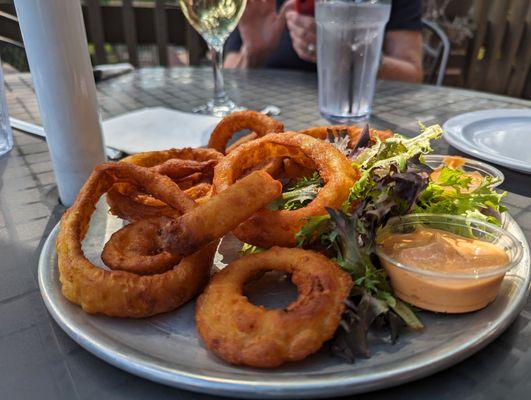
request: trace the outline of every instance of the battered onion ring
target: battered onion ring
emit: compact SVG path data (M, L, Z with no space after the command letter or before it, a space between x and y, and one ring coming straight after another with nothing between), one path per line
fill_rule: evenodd
M200 161L179 159L170 159L156 166L152 167L153 171L167 176L175 180L183 179L193 174L198 173L207 176L212 176L214 167L217 163L217 160Z
M195 318L198 331L206 346L221 358L232 364L263 368L276 367L284 363L301 360L320 349L323 343L331 338L338 327L344 307L344 301L349 294L352 284L350 276L322 254L307 250L274 247L266 251L241 258L235 261L214 276L197 302ZM268 270L280 270L290 273L292 281L298 288L298 298L284 310L278 309L267 310L263 307L251 304L243 294L243 287L246 282Z
M162 234L164 238L164 248L174 253L185 254L191 254L213 240L218 239L238 226L241 222L246 220L259 210L281 195L282 187L281 183L275 180L267 173L263 171L255 171L240 180L196 208L176 219L170 221L164 228Z
M258 163L271 158L288 157L307 168L316 169L325 183L314 200L305 207L295 210L284 210L276 211L262 210L258 212L245 222L239 225L233 232L241 241L265 248L277 245L287 247L293 247L296 243L295 235L304 224L307 217L326 214L325 207L340 208L348 196L349 190L359 176L358 171L352 168L348 160L337 149L325 142L306 135L293 132L279 134L271 134L245 144L236 149L219 162L214 171L213 189L214 193L220 193L240 178L243 171Z
M185 178L181 183L182 188L187 190L191 197L200 203L206 200L210 194L209 190L205 192L203 183L210 183L211 179L210 175L213 164L219 162L224 155L212 149L200 148L196 149L188 148L139 153L125 158L119 163L129 163L145 167L153 168L157 172L169 175L181 180ZM181 215L163 202L143 193L135 186L120 183L112 187L107 194L107 200L112 214L129 221L134 221L157 216L165 216L173 218ZM190 174L198 173L197 168L207 171L206 175L196 176L189 178ZM195 186L202 186L195 190ZM195 167L196 171L192 171Z
M167 271L177 264L183 257L179 254L169 252L163 249L164 244L161 233L163 228L170 220L168 217L153 217L131 223L122 228L114 233L105 245L101 255L102 260L107 266L113 270L121 270L143 275L161 273Z
M163 216L171 218L175 218L180 217L181 213L157 199L140 192L136 187L126 183L116 183L107 193L107 201L110 207L110 212L115 215L123 219L131 221L136 221L154 217ZM187 195L200 204L209 198L212 184L200 183L184 191Z
M333 125L327 126L314 127L298 131L301 133L323 140L331 133L335 136L346 131L350 138L349 145L350 148L356 148L362 134L363 128L353 125L352 126L346 125ZM384 140L394 135L391 130L379 131L381 130L370 129L369 133L371 140L374 140L375 136L378 136L380 140Z
M108 271L97 267L87 260L82 250L81 243L87 231L91 215L99 198L115 183L123 181L143 187L145 191L160 199L183 214L194 207L194 201L184 194L170 178L128 163L107 163L96 168L83 187L73 205L62 217L57 242L58 263L63 295L72 302L79 305L88 313L101 313L109 316L126 317L145 317L173 310L189 300L201 290L208 280L217 243L213 243L193 254L184 258L172 269L162 274L142 276L124 271Z
M251 130L259 137L263 136L269 133L276 133L281 132L285 129L283 123L256 111L247 110L245 111L235 112L222 119L215 128L211 135L208 145L209 148L213 148L222 153L226 152L227 144L235 133L245 129Z

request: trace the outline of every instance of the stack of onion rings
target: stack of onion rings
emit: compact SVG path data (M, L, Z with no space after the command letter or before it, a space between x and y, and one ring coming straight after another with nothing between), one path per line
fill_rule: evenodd
M207 347L224 360L233 364L264 368L277 367L285 362L298 361L315 352L334 335L344 309L344 301L349 294L352 284L349 275L326 257L313 251L274 247L266 251L241 258L235 261L214 276L197 302L196 311L196 322L197 328ZM252 305L242 293L245 282L268 270L281 270L291 274L292 281L298 288L298 298L285 309L268 310L263 307Z
M212 149L199 148L199 149L185 148L139 153L125 158L119 162L129 163L145 167L152 168L154 172L168 176L193 199L199 202L205 201L210 193L213 168L221 159L223 155ZM163 202L145 194L135 186L125 183L118 183L112 187L107 194L107 200L113 214L130 221L135 221L150 217L164 216L172 218L176 217L180 214Z
M101 313L109 316L128 317L145 317L173 310L196 295L207 282L217 243L212 243L192 255L182 258L176 266L165 273L153 275L140 275L123 271L107 271L92 264L85 256L82 250L81 243L87 231L91 215L99 198L117 182L127 182L143 188L146 192L160 199L181 213L191 210L194 206L194 201L181 191L173 181L167 177L129 163L108 163L97 167L81 190L74 204L62 217L57 242L58 262L63 295L69 300L79 305L88 313Z
M270 134L242 145L223 158L215 168L213 184L215 193L219 193L225 190L242 176L246 170L264 161L274 158L289 158L308 169L317 170L325 183L314 200L304 207L296 210L283 210L277 211L261 210L239 226L233 232L241 241L264 248L268 248L275 245L287 247L293 247L296 243L296 234L310 216L326 214L325 207L339 208L347 198L351 187L360 175L350 164L346 157L337 149L325 142L306 135L293 132L278 134Z
M146 168L127 163L108 163L97 167L85 184L72 207L63 216L57 241L58 261L63 294L69 300L80 305L87 313L101 313L111 316L134 317L144 317L173 310L197 294L207 281L218 239L255 211L280 195L281 185L264 172L258 171L245 178L241 185L234 185L223 198L211 199L213 209L226 208L229 204L219 204L226 199L231 200L241 188L253 187L255 191L262 190L254 205L247 202L248 208L242 205L236 209L229 220L223 220L223 213L211 214L218 217L208 220L219 225L214 231L206 231L201 244L179 254L161 249L161 242L156 236L168 221L163 217L133 222L115 233L107 245L111 249L105 258L109 261L118 256L114 270L108 271L95 266L87 260L80 245L87 230L91 215L99 198L116 183L125 182L142 188L148 193L161 200L182 214L193 216L196 204L169 178ZM135 238L133 244L126 243L131 237ZM127 263L129 257L134 260Z

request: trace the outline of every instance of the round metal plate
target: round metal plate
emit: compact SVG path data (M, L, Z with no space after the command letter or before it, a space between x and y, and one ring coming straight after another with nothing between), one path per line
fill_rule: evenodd
M452 146L468 154L521 172L531 174L531 154L529 150L531 143L531 109L493 109L472 112L459 115L448 120L443 124L444 137Z
M358 393L388 387L423 377L454 364L476 352L500 334L517 316L527 299L530 281L530 261L529 248L522 232L510 216L507 228L523 242L525 250L522 262L506 276L497 299L486 308L478 312L460 315L443 315L424 312L420 314L426 328L421 333L407 332L400 337L397 344L377 342L371 344L372 358L358 360L352 365L330 356L324 349L302 361L272 370L261 370L231 366L218 359L205 348L197 334L193 318L194 301L173 312L150 318L138 320L89 315L63 297L59 280L55 244L58 227L53 230L43 248L39 263L39 283L43 299L54 319L75 341L92 353L110 363L131 373L158 382L194 391L234 397L261 398L306 398L327 397ZM120 227L121 222L108 214L106 208L100 204L91 221L91 227L83 244L86 256L101 267L100 250L110 234ZM221 268L235 256L239 246L236 240L228 238L221 243L215 265ZM277 287L273 297L278 298L289 295Z

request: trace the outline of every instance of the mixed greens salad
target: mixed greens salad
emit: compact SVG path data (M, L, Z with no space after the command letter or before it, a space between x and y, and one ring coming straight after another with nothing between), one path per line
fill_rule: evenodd
M347 308L331 349L335 354L352 362L359 356L370 357L367 335L370 327L377 325L382 329L375 330L392 342L396 340L401 327L406 326L415 330L423 329L423 325L410 306L394 297L389 281L374 252L377 231L392 217L413 213L427 213L461 215L500 225L500 214L506 210L500 203L504 193L497 193L492 187L497 181L489 176L483 177L479 185L472 185L472 179L462 169L442 166L435 180L432 176L433 170L423 162L423 155L432 152L431 141L441 138L442 129L437 125L427 127L419 123L421 132L415 138L407 138L397 134L382 142L375 136L373 145L369 146L369 128L365 127L357 148L353 150L348 147L349 138L347 134L337 136L329 135L328 141L346 155L360 172L360 177L351 188L348 198L340 209L327 209L327 215L310 217L297 235L298 246L308 248L315 248L325 253L350 274L355 284L350 297L347 301ZM273 210L293 210L303 207L316 197L324 183L316 171L312 176L299 179L286 185L282 197L268 207ZM262 250L245 244L242 252L250 253Z

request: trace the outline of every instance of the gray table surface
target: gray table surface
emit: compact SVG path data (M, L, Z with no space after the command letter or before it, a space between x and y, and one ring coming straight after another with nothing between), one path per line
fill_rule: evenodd
M65 210L58 203L50 158L45 141L31 135L14 132L15 148L0 160L0 399L141 399L146 398L169 399L209 399L213 397L170 388L136 377L107 364L81 348L58 327L47 312L40 296L37 281L37 261L45 239ZM359 399L516 399L531 398L531 300L507 331L490 345L462 363L427 378L398 387L355 397ZM427 123L442 123L450 117L463 112L491 108L531 108L531 102L477 92L391 82L378 82L372 125L378 128L390 128L407 135L415 134L417 119ZM211 71L207 69L173 69L152 68L141 70L98 84L98 92L103 118L148 106L164 106L188 111L208 98L212 89ZM308 73L265 70L225 71L228 91L236 101L250 108L259 109L268 103L282 108L281 118L289 129L299 129L310 125L325 124L318 115L316 77ZM501 188L507 191L506 204L530 241L531 235L531 176L500 168L507 177ZM38 108L29 74L6 75L8 105L11 115L29 122L40 123ZM460 154L442 140L434 147L437 153Z

